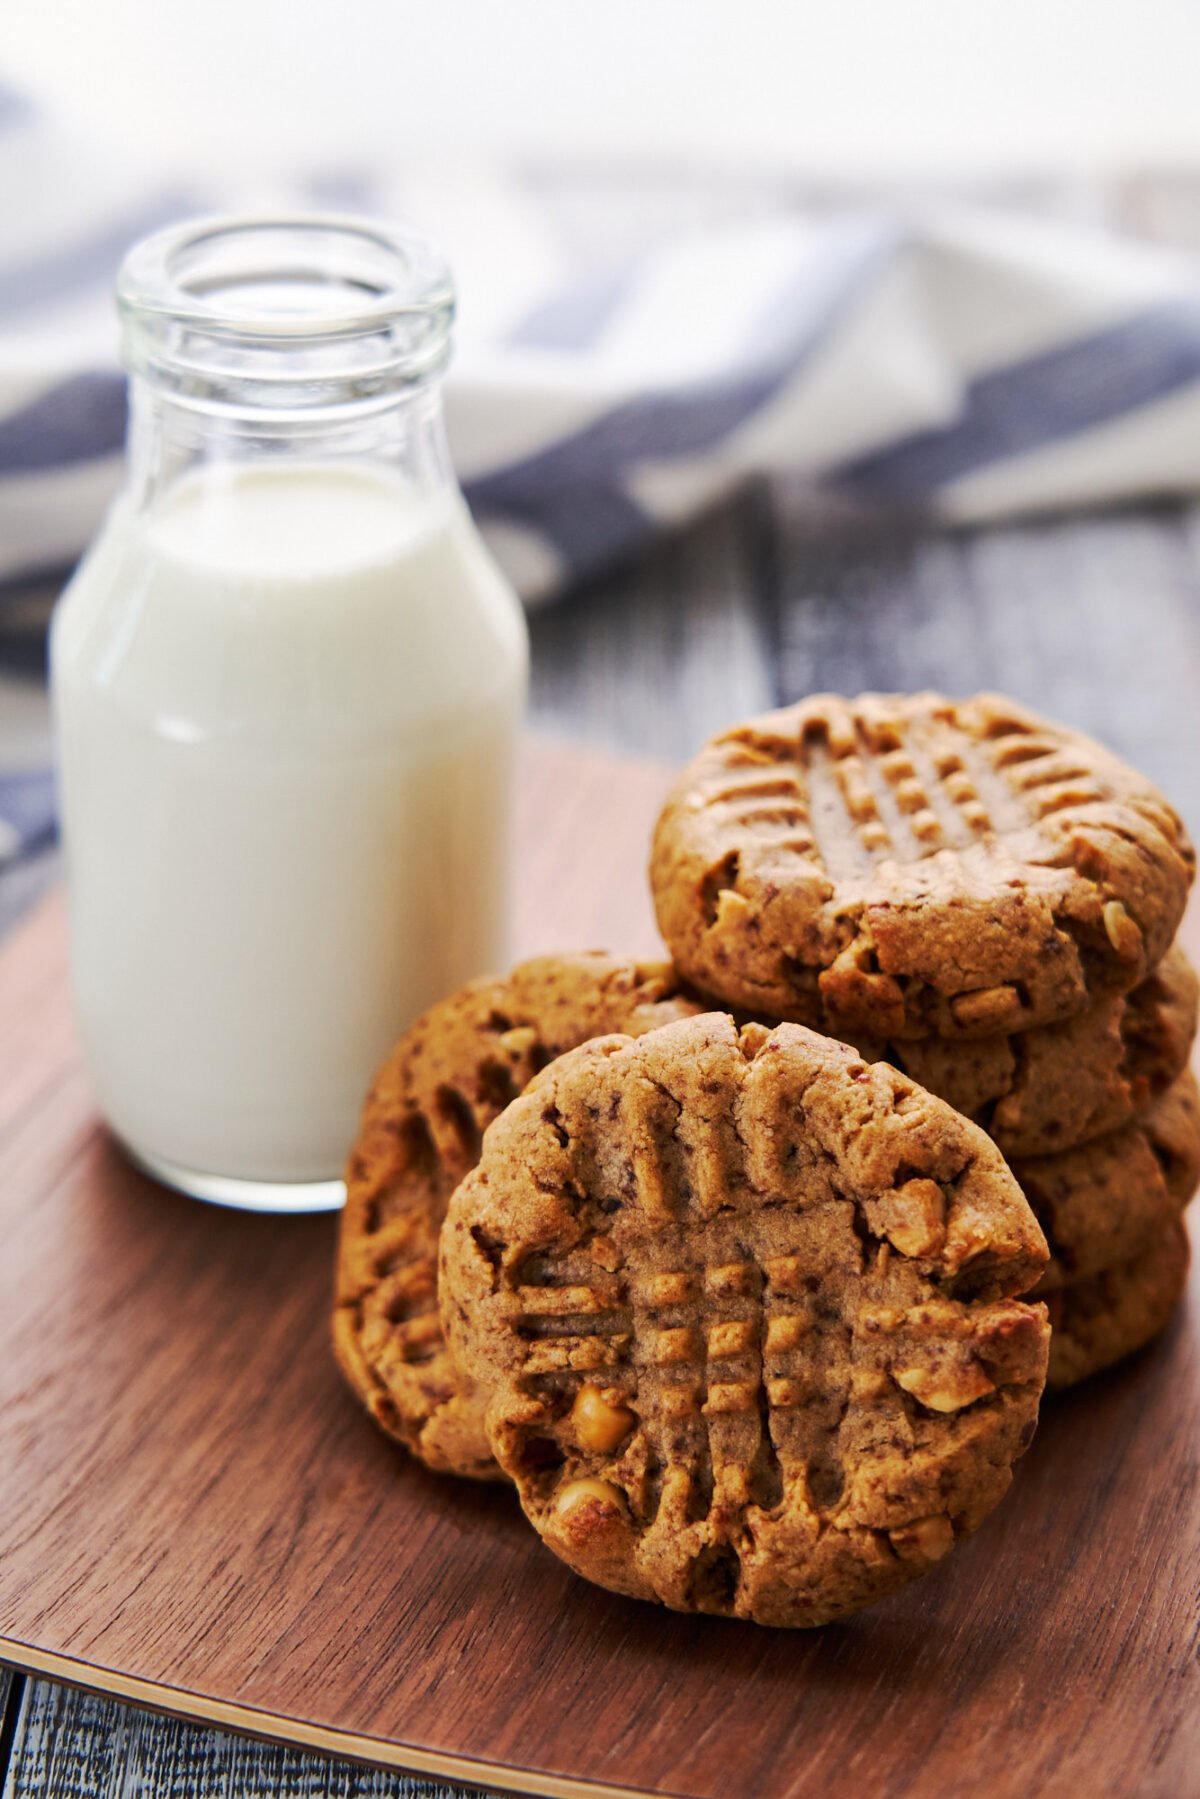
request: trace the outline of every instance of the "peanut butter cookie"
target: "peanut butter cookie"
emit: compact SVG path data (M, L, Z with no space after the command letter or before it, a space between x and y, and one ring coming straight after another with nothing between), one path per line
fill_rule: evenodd
M748 722L712 740L685 770L665 805L655 832L650 874L660 928L684 977L728 1005L806 1023L844 1037L866 1032L892 1041L926 1036L987 1037L1063 1020L1138 984L1167 951L1182 915L1195 857L1180 820L1152 784L1098 745L994 695L959 702L923 694L845 699L824 695Z
M454 1351L488 1395L487 1427L494 1452L544 1541L576 1571L613 1590L673 1606L793 1626L818 1625L872 1602L928 1569L997 1504L1034 1429L1048 1343L1044 1309L1012 1298L1037 1280L1047 1255L1040 1230L994 1144L979 1130L895 1070L797 1026L736 1028L729 1017L712 1013L646 1034L598 1039L551 1065L489 1131L480 1164L453 1195L442 1236L442 1314Z
M433 1008L412 1026L376 1074L346 1171L347 1198L339 1236L332 1338L344 1375L380 1425L435 1469L480 1477L497 1477L475 1396L447 1353L438 1319L436 1287L437 1238L448 1196L477 1159L483 1130L540 1069L565 1049L618 1028L633 1034L701 1010L684 996L670 965L617 960L598 953L541 957L520 965L505 979L476 981Z
M1140 1349L1165 1328L1184 1293L1190 1257L1188 1239L1182 1220L1177 1219L1142 1249L1137 1257L1050 1294L1046 1301L1052 1324L1048 1387L1057 1391L1074 1385Z
M854 1042L870 1060L887 1059L985 1128L1009 1158L1054 1155L1121 1128L1163 1094L1185 1069L1197 1025L1197 976L1176 944L1153 972L1131 993L1102 1002L1066 1022L1018 1033L964 1041L929 1038L890 1045L859 1035Z
M1077 1283L1113 1265L1126 1262L1176 1222L1200 1183L1200 1099L1194 1077L1188 1072L1136 1122L1112 1134L1056 1156L1013 1160L1011 1167L1047 1237L1052 1258L1035 1292L1039 1297L1062 1286Z

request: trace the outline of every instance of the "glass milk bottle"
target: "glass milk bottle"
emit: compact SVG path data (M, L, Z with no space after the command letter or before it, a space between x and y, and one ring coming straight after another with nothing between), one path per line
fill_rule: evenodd
M131 397L126 487L59 605L52 632L52 666L75 1004L82 1045L102 1112L136 1159L166 1182L201 1198L270 1210L316 1209L341 1202L339 1176L372 1070L414 1015L467 978L505 964L514 755L527 678L527 635L517 600L481 545L447 461L439 394L453 311L453 287L439 256L422 241L355 220L207 220L158 233L130 253L117 284Z

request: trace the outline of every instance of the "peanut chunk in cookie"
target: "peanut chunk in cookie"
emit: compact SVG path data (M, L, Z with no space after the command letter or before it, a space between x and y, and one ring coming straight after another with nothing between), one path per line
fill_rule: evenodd
M980 1364L972 1359L940 1363L932 1368L918 1366L895 1370L896 1383L930 1410L945 1414L963 1409L982 1397L995 1391L995 1384Z
M579 1512L585 1505L604 1513L621 1513L624 1508L624 1500L618 1489L608 1482L594 1478L581 1478L560 1489L555 1500L555 1511L563 1517Z
M932 1256L940 1252L945 1244L945 1198L940 1188L934 1180L918 1178L909 1180L890 1194L885 1194L873 1208L874 1217L889 1240L902 1255L916 1258Z
M636 1422L635 1414L619 1401L613 1389L602 1391L594 1385L586 1384L580 1388L572 1408L572 1419L577 1440L583 1448L606 1452L615 1449L626 1437Z

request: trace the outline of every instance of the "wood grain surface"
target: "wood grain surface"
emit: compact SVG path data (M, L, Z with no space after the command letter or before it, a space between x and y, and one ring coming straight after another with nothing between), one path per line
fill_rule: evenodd
M97 1126L75 1052L66 1001L61 907L51 899L0 958L0 1227L0 1654L23 1665L199 1718L422 1770L521 1789L797 1796L855 1789L893 1795L1194 1793L1200 1745L1194 1655L1200 1539L1195 1492L1200 1376L1194 1305L1158 1345L1109 1378L1050 1406L1010 1497L978 1535L918 1586L844 1625L801 1635L675 1615L615 1598L575 1580L540 1547L507 1493L430 1477L385 1441L343 1391L328 1353L326 1328L333 1221L224 1214L171 1195L135 1173ZM529 852L519 910L521 949L587 942L649 950L654 938L640 870L663 771L544 745L528 761L520 827Z
M825 517L802 485L758 486L532 617L534 723L582 742L679 760L713 730L763 706L794 700L815 689L937 685L956 693L993 685L1104 737L1164 784L1200 834L1200 506L1183 500L951 530L933 520ZM461 1785L420 1781L185 1722L37 1678L17 1679L0 1721L2 1799L352 1799L427 1795L464 1799ZM1074 175L1056 184L1038 176L991 198L1056 217L1108 223L1194 252L1200 248L1200 180L1182 171L1134 173L1102 184ZM1101 1793L1200 1792L1179 1755L1165 1761L1151 1701L1139 1752L1115 1756ZM57 855L51 850L0 871L0 934L57 876ZM839 1768L818 1757L825 1796L921 1790L922 1772L906 1765L886 1789L851 1755ZM5 667L38 678L43 648L18 598L15 640L11 591L0 606L0 653ZM980 1754L954 1775L953 1795L991 1795L993 1774L1011 1784L1015 1776ZM565 240L587 243L571 177L558 199ZM1071 1789L1070 1756L1049 1786L1089 1799L1095 1789ZM726 1765L725 1792L750 1794L736 1766ZM644 204L656 218L664 196L647 189ZM823 199L841 209L846 195L838 184ZM698 195L689 181L684 204L692 220ZM1166 1461L1172 1475L1190 1466L1177 1454ZM780 195L820 206L820 193ZM1036 1630L1036 1606L1029 1598L1026 1629ZM1054 1677L1069 1684L1077 1677L1070 1664ZM2 1038L20 1025L5 1011ZM757 174L749 204L763 200ZM1156 1457L1144 1477L1152 1490Z

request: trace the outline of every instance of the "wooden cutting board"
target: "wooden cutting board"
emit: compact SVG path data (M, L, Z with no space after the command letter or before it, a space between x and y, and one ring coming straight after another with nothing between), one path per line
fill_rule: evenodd
M507 1492L429 1476L381 1437L339 1384L326 1343L333 1218L279 1219L222 1212L173 1195L134 1172L98 1126L68 1021L62 903L53 898L0 957L0 1655L23 1666L174 1712L341 1753L533 1793L784 1795L1185 1795L1200 1792L1200 1716L1194 1658L1200 1540L1196 1493L1200 1376L1195 1303L1158 1345L1112 1375L1050 1405L1009 1498L976 1537L916 1587L850 1622L813 1633L776 1632L629 1603L576 1581L539 1544ZM518 947L655 947L643 875L648 830L665 781L660 769L541 745L526 760Z

